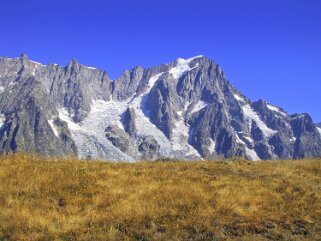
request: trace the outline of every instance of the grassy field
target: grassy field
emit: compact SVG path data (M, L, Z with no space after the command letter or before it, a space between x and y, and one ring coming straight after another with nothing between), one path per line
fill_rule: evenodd
M209 162L160 162L131 164L77 161L73 160L47 160L37 157L18 155L0 158L0 240L321 240L321 160L251 162L241 161Z

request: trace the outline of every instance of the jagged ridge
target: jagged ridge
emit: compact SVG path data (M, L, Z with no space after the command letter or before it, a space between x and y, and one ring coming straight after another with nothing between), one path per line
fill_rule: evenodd
M124 72L122 76L112 82L106 72L81 65L74 59L65 67L54 64L45 65L29 60L25 54L19 58L11 59L4 57L0 58L0 142L1 153L7 153L20 151L35 152L51 156L74 154L81 158L104 159L119 161L151 160L163 157L186 159L213 159L229 157L237 155L253 160L266 159L288 159L321 156L321 129L314 124L309 114L300 114L290 115L283 110L262 100L252 102L238 91L225 78L220 66L204 56L197 56L186 60L178 59L171 63L145 69L138 67Z

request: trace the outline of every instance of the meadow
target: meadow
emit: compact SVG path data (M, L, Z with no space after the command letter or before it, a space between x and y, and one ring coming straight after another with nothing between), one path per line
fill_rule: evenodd
M321 160L316 159L293 161L269 161L253 162L240 160L185 162L181 161L165 161L129 163L113 163L109 162L49 159L30 155L21 155L0 157L0 240L321 240Z

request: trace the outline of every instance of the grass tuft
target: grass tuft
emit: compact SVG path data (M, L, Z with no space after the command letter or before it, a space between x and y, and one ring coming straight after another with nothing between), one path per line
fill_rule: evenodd
M321 240L321 160L281 161L251 162L241 160L212 162L208 161L196 162L187 162L164 160L156 162L140 162L135 164L69 160L47 159L36 156L20 154L0 158L0 240L235 240Z

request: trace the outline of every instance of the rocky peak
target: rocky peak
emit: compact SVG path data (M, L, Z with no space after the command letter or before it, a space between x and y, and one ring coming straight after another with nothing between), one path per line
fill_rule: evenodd
M293 128L297 133L298 135L302 133L302 131L313 132L315 132L315 126L309 114L305 113L301 114L295 114L291 116L292 118L291 125L292 123Z
M223 71L219 65L205 56L198 56L186 59L179 58L170 63L148 68L136 67L123 73L120 77L113 81L109 79L107 72L82 65L74 58L64 67L56 65L43 65L29 59L24 55L17 59L0 58L0 147L0 151L7 153L15 151L33 151L50 155L63 155L69 151L76 154L81 158L93 158L128 161L166 157L184 159L214 159L226 157L241 156L253 160L298 158L316 156L321 156L321 127L316 126L308 114L289 115L281 108L270 104L263 100L252 102L236 89L225 79Z
M74 57L67 65L67 67L66 65L67 70L74 69L72 70L77 71L79 69L80 65L76 59Z
M21 54L20 58L23 59L28 59L28 56L27 55L23 53L24 54Z

